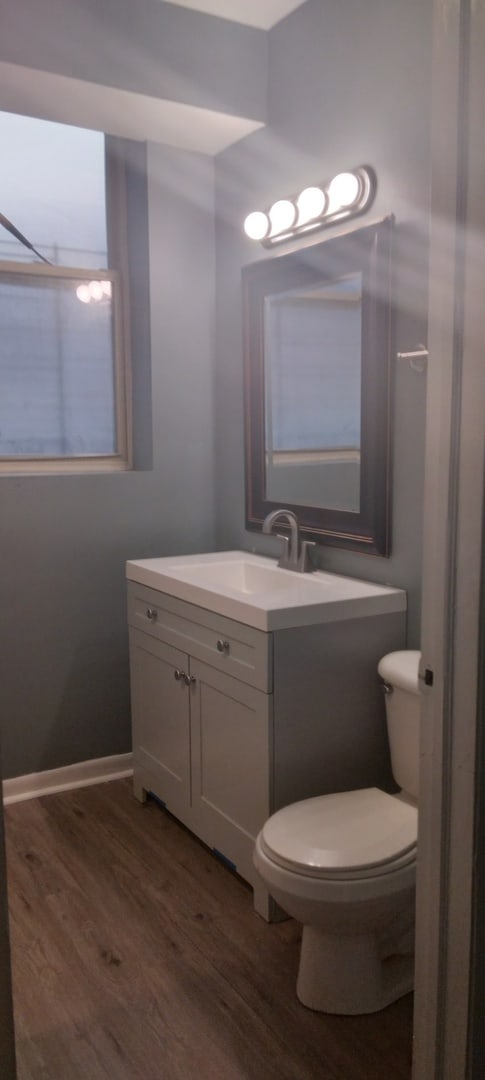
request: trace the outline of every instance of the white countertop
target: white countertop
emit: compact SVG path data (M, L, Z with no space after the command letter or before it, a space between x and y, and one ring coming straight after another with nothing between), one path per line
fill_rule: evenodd
M127 579L167 594L264 631L405 611L407 602L405 590L321 571L305 574L278 568L276 560L242 551L227 551L207 554L174 556L128 561L126 565Z

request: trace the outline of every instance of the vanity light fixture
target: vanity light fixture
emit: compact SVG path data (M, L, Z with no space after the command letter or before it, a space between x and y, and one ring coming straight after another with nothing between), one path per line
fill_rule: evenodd
M88 283L82 283L76 289L77 298L83 303L88 304L93 302L97 303L111 299L112 291L111 281L107 280L97 281L99 280L93 280Z
M254 211L247 216L244 222L244 231L249 238L260 241L266 247L321 228L339 221L361 214L369 208L375 196L377 186L375 173L370 166L360 166L351 171L339 173L329 181L321 185L306 188L296 195L276 201L267 211Z

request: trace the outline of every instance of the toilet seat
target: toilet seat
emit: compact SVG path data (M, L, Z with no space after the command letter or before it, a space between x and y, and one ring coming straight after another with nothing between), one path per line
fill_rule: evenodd
M415 861L417 836L417 808L404 801L377 788L368 788L321 796L295 803L275 813L265 824L259 838L262 851L273 863L294 873L322 879L346 881L359 880L394 873Z

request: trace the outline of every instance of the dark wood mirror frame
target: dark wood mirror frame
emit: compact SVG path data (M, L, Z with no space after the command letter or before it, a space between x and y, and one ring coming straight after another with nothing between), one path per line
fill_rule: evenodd
M264 322L265 299L291 290L329 283L350 274L362 273L362 339L360 508L358 512L289 504L283 504L296 513L304 536L320 543L372 554L388 556L390 551L390 403L392 342L391 335L391 263L394 220L391 216L379 222L298 250L252 264L243 269L245 384L245 408L246 524L248 529L260 531L265 516L280 505L266 499L265 462L265 387Z

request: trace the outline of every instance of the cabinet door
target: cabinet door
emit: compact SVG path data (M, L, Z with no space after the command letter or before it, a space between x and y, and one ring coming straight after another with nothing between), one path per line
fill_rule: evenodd
M130 659L134 768L149 774L151 788L173 814L184 819L190 803L190 729L188 688L183 678L175 678L176 673L189 671L187 655L139 631L130 630Z
M192 797L193 827L205 842L231 863L246 880L252 882L255 876L252 858L255 837L269 815L270 759L270 741L272 726L272 697L191 658L190 674L195 679L191 685Z

